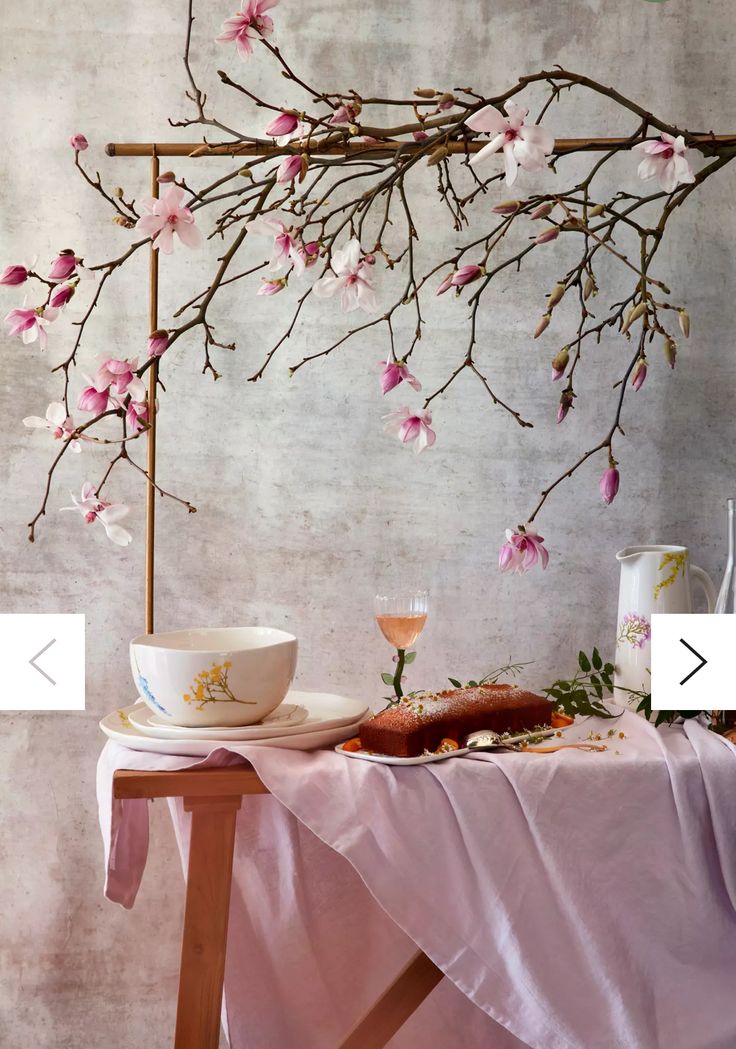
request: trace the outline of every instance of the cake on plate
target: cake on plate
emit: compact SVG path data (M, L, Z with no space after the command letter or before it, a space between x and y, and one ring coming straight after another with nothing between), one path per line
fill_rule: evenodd
M487 684L443 691L436 693L418 693L404 697L400 701L368 718L360 727L360 741L362 749L396 757L413 757L437 750L443 740L453 740L462 746L468 733L485 729L497 732L521 732L550 725L554 704L545 698L508 684Z

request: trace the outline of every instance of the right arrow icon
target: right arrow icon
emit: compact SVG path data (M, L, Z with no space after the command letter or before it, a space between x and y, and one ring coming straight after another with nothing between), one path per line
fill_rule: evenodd
M679 682L680 685L684 685L688 681L700 670L707 664L708 660L706 659L696 650L682 638L680 638L680 643L684 645L700 662L696 667Z

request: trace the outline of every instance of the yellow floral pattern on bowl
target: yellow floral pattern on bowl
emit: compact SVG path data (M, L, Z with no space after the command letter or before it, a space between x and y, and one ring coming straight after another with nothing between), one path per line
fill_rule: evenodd
M209 670L203 670L195 678L191 686L191 692L183 694L183 702L196 704L196 710L203 710L207 704L222 702L232 702L247 705L254 705L256 701L239 699L232 692L228 684L228 672L232 665L230 661L226 660L221 663L213 662Z
M654 598L657 599L661 590L672 585L680 572L684 570L685 565L687 558L687 551L669 552L664 554L659 565L659 571L662 572L670 565L669 573L666 578L657 583L654 589Z

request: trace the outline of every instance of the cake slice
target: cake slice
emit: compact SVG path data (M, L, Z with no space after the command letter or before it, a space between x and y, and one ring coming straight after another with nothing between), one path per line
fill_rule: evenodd
M521 732L550 724L553 704L545 698L508 684L488 684L433 693L421 693L405 697L397 703L368 718L360 727L360 740L363 749L396 757L412 757L436 750L444 738L452 739L462 746L468 733L484 729L502 733L509 731Z

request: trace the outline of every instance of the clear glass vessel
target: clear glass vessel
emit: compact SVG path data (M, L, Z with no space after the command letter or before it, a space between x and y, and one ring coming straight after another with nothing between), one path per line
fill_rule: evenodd
M715 608L716 614L734 614L736 610L736 499L730 497L727 501L728 525L728 557L724 574Z

